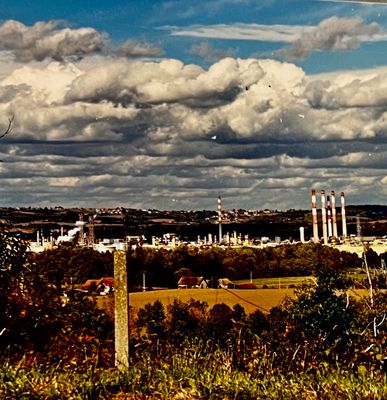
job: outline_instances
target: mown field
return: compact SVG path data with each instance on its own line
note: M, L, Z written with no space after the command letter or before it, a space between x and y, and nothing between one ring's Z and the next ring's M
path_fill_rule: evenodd
M161 301L166 308L171 303L176 299L186 302L192 298L196 300L205 301L210 308L217 304L224 303L232 308L236 304L243 306L248 314L258 309L267 313L273 307L279 304L285 297L294 295L294 289L249 289L251 290L235 289L168 289L163 290L144 292L130 293L129 298L129 304L135 311L143 307L148 303L153 303L157 300ZM95 298L97 306L107 312L109 316L114 316L114 300L113 296L99 296Z
M281 277L263 278L253 279L252 282L259 288L266 286L269 288L276 288L274 289L283 288L287 288L299 285L306 282L310 282L316 280L312 277L308 276L303 276L299 277ZM234 282L238 284L249 283L251 280L242 280L239 281Z
M282 277L280 278L261 278L252 280L259 289L170 289L142 292L130 293L129 298L129 304L136 311L143 307L148 303L153 303L157 300L161 301L165 307L173 303L176 298L183 302L187 302L192 298L196 300L205 301L210 308L217 304L223 303L232 308L235 304L239 304L244 307L247 314L259 309L264 312L268 312L273 307L278 305L287 297L294 297L294 287L303 283L314 281L313 277ZM109 316L114 317L114 296L96 296L94 299L98 307L106 312ZM368 295L368 290L358 289L349 289L350 296L358 299ZM247 280L236 283L247 283L251 281Z

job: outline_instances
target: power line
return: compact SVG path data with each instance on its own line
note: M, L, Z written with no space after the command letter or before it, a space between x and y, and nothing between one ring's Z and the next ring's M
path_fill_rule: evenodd
M251 305L268 313L271 311L267 309L258 305L240 296L233 292L228 289L224 288L221 289L223 289L241 300Z

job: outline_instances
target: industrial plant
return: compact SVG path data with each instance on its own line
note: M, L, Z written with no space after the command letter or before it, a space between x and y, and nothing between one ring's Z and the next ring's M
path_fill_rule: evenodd
M360 215L355 216L356 220L356 234L348 235L345 194L341 191L340 198L340 208L339 213L336 206L336 196L333 190L327 196L325 190L321 190L320 207L318 207L316 189L312 188L311 193L311 212L305 211L305 217L294 220L288 217L282 225L290 224L297 225L298 235L281 237L281 233L271 230L270 234L261 230L261 234L247 233L243 229L246 225L246 221L254 220L257 227L267 219L282 213L271 210L260 211L228 210L222 208L222 197L218 194L215 212L209 212L202 223L195 223L202 228L195 238L188 238L178 233L176 228L189 228L192 222L177 222L175 218L154 218L154 214L158 215L156 211L148 211L152 217L147 220L147 224L162 227L158 232L144 234L142 223L124 235L113 236L107 232L106 237L96 236L95 231L95 226L102 227L101 216L110 213L110 218L121 217L124 211L92 210L87 213L81 212L71 228L66 231L64 225L60 225L60 235L55 235L51 232L46 238L42 230L36 229L36 240L30 240L30 250L34 252L40 252L57 246L66 242L71 242L81 247L88 247L100 252L113 251L124 246L128 248L137 246L174 248L183 245L187 245L199 247L218 246L237 246L264 247L309 242L318 243L360 253L364 242L368 242L379 252L386 251L387 241L385 235L363 236ZM281 217L280 222L285 219Z

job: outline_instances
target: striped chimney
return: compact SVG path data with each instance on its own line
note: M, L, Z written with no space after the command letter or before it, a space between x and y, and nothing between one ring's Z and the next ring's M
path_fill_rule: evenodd
M336 211L335 198L335 192L333 191L331 191L331 207L332 221L333 237L338 238L337 223Z
M327 218L326 201L326 197L325 192L323 189L321 192L321 204L322 222L323 238L324 244L327 244L328 242L327 227Z
M319 242L318 225L317 208L316 201L316 190L314 189L312 189L312 214L313 234L313 241L314 243L318 243Z
M331 210L331 205L330 196L327 196L327 215L328 233L328 237L332 237L332 227Z
M222 203L221 196L218 196L217 205L218 218L219 230L219 243L223 242L222 241L223 236L222 233Z
M342 223L342 235L344 240L347 236L347 227L346 220L345 201L345 197L344 192L341 192L341 205Z

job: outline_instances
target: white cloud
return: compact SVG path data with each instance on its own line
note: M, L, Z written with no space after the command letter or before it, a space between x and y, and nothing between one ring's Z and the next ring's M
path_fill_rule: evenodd
M87 59L75 65L68 63L14 64L14 69L0 83L0 115L6 116L1 123L5 126L8 114L15 113L14 132L3 140L0 150L1 168L0 191L5 204L117 205L165 208L175 208L172 198L178 199L183 208L212 207L218 193L230 198L231 208L308 207L310 187L316 184L339 191L352 189L353 201L359 201L372 192L377 203L383 200L387 158L386 134L387 130L387 69L308 76L302 69L290 63L268 60L224 58L207 69L168 59L157 62L101 57L92 61ZM281 203L275 200L282 187Z
M160 56L163 52L161 48L150 43L137 41L129 39L120 46L116 48L109 41L108 35L97 31L93 28L81 28L77 29L66 27L61 21L37 22L32 26L28 26L18 21L12 20L7 20L0 27L0 50L8 52L14 56L16 61L23 63L25 62L40 61L48 59L60 61L67 59L78 60L90 55L103 53L131 58L154 57Z
M314 27L310 26L292 25L283 25L277 24L273 25L255 24L242 24L237 24L197 25L183 28L175 27L164 27L163 29L171 30L171 36L185 36L218 39L241 40L263 41L276 42L292 43L298 39L304 33L312 32Z
M33 26L29 27L17 21L9 20L0 25L0 49L7 50L13 50L17 60L24 61L38 60L40 61L48 57L59 60L69 56L79 57L94 52L101 51L105 44L106 39L105 35L99 33L95 30L91 28L70 29L68 28L59 28L60 23L58 21L42 22L37 22Z

